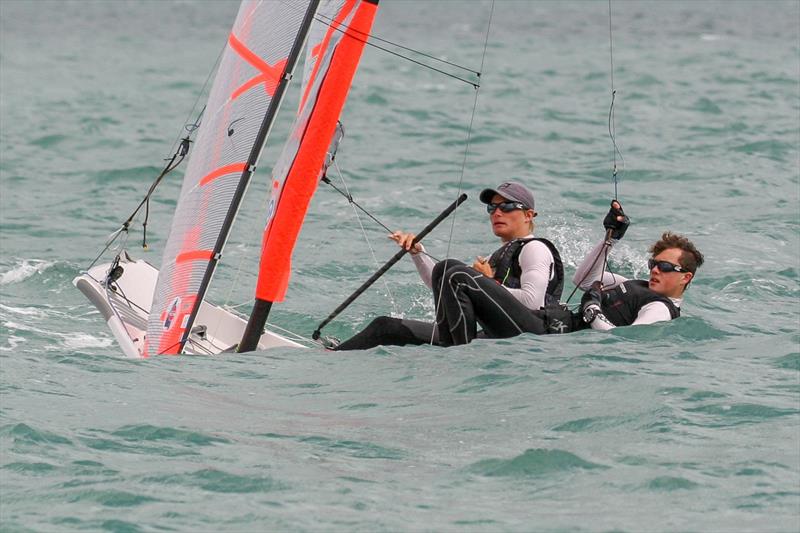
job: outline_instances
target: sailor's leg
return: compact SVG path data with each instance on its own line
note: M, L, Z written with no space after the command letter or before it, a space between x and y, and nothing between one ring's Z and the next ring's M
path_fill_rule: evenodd
M384 316L380 316L375 319L363 330L354 336L340 344L336 349L336 351L369 349L381 345L418 345L430 343L434 329L434 324L417 321L405 320ZM434 344L438 337L434 336Z
M448 331L454 344L466 344L476 337L477 323L481 325L487 338L503 338L515 336L525 332L541 334L546 332L544 322L516 299L508 290L475 270L462 264L448 267L443 277L444 289L439 303L444 312L448 326Z
M432 287L434 303L436 314L435 319L440 345L446 346L450 346L454 344L464 344L455 342L451 332L450 316L454 314L457 316L461 313L457 307L453 307L449 300L447 305L443 304L444 294L448 291L445 274L454 268L468 268L465 264L460 261L452 259L447 259L441 261L435 265L432 274Z
M415 320L402 319L401 322L402 326L406 327L412 334L414 338L414 342L410 342L407 344L414 344L418 345L425 344L440 345L438 329L434 323Z

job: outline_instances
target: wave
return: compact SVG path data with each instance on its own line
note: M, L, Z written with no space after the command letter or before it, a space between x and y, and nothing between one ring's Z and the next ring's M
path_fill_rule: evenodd
M0 351L11 351L21 344L27 341L32 337L38 337L42 339L53 340L57 340L60 346L74 351L87 348L108 348L114 344L111 338L102 336L98 337L90 334L78 332L70 332L64 333L45 328L37 327L33 326L28 323L21 323L7 320L2 323L4 327L9 334L8 341L9 346L0 346Z
M528 449L524 453L510 459L488 459L477 462L468 467L469 472L491 477L519 477L536 476L576 469L604 469L609 467L587 461L567 451L555 449Z
M42 272L55 265L55 262L42 260L22 260L9 270L0 274L0 285L7 285L20 282Z

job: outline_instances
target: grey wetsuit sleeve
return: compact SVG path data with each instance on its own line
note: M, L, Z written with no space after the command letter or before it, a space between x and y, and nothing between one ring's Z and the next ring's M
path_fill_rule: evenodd
M507 288L510 293L521 303L531 310L537 310L544 306L546 289L553 274L553 257L548 247L540 241L532 241L524 246L519 256L519 263L521 270L520 282L521 286L519 289Z
M603 247L606 241L602 240L591 249L577 268L572 281L582 290L588 290L594 281L600 281L604 288L613 288L628 280L628 278L603 270L605 264ZM616 241L611 240L612 246Z
M432 273L435 262L429 256L424 253L418 253L415 255L411 255L412 260L417 269L420 276L425 285L429 288L432 288ZM422 248L422 252L424 252L424 247L420 244Z

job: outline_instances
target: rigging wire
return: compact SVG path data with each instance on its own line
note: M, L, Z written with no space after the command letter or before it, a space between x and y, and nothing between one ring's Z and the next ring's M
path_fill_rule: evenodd
M609 43L610 65L611 95L611 102L608 117L608 130L612 143L612 157L613 161L612 174L614 182L614 198L618 199L618 176L617 157L618 154L622 164L622 171L624 174L625 162L616 142L615 117L614 113L616 92L614 80L613 36L612 19L611 0L608 0L609 28Z
M478 82L467 79L435 67L402 54L371 42L367 39L374 39L397 47L436 61L446 64L473 74L480 78L480 72L436 57L431 55L402 45L361 32L357 32L365 35L365 39L359 39L351 35L349 36L360 41L367 45L423 67L433 71L471 85L477 89L480 85ZM337 26L333 26L333 22L328 22L317 16L316 20L327 25L333 29L342 33L346 31Z
M616 90L615 86L614 77L613 34L611 0L608 0L609 40L610 73L611 93L611 102L608 115L608 130L612 145L612 157L613 163L612 170L612 174L614 186L614 201L618 201L618 178L617 155L620 159L622 164L622 171L624 174L625 162L616 142L615 117L614 113L615 107ZM601 272L605 272L608 267L608 257L612 243L611 238L611 230L607 230L604 244L599 251L592 264L583 277L577 284L568 297L566 303L570 301L578 289L584 282L594 268L595 265L602 255L603 263ZM612 272L608 272L613 276L616 275Z
M149 215L149 200L164 177L180 165L188 153L192 134L200 127L202 117L205 111L204 105L194 121L190 122L198 106L200 99L205 93L209 83L219 64L228 43L222 46L218 55L191 107L169 151L175 154L170 158L166 158L167 164L150 186L144 198L130 216L109 236L104 247L85 270L89 271L109 249L116 239L123 233L127 233L131 223L143 206L145 206L145 221L143 227L143 248L147 250L146 237L146 226Z
M616 141L615 118L614 110L616 91L614 80L613 36L612 13L611 0L608 0L609 40L610 73L611 91L611 102L609 112L609 133L613 147L612 153L613 161L612 173L614 182L614 201L618 201L618 178L617 155L619 155L622 165L623 172L624 172L625 162L619 149ZM608 257L611 245L611 231L609 230L606 235L606 241L607 245L603 247L604 253L603 270L601 271L605 272L608 264Z
M151 196L164 177L171 172L181 164L187 155L191 141L191 133L198 128L200 119L205 108L204 107L194 124L184 126L189 133L182 140L180 145L166 165L152 183L144 197L139 204L131 214L121 225L118 229L113 232L106 241L106 245L89 266L87 270L93 267L96 262L100 259L111 246L116 239L123 233L127 234L131 223L140 210L145 206L145 217L142 225L143 235L142 248L146 250L148 248L146 239L147 235L147 225L149 217L149 205Z
M349 190L343 191L330 181L326 174L320 179L322 181L330 186L337 192L346 198L353 207L361 211L385 230L391 233L394 231L368 211L355 200ZM341 172L334 159L333 163L341 180ZM344 189L347 189L346 184Z
M473 106L467 132L458 185L457 197L462 194L464 174L471 141L471 137L480 91L480 85L474 85L475 92ZM479 78L484 68L493 14L496 0L492 0L488 21L480 67L478 74ZM458 215L457 211L452 215L451 225L445 257L446 262L450 256L450 251L456 222ZM439 293L435 301L436 305L434 312L434 321L438 324L439 312L439 304L444 286L444 279L438 289ZM429 344L433 344L436 331L436 327L433 327ZM448 264L445 263L445 271Z
M346 197L350 199L350 202L353 207L353 211L368 247L373 260L377 268L381 266L376 256L375 252L365 228L358 214L355 203L344 179L343 175L334 157L331 161L344 188ZM397 314L397 305L388 283L384 277L383 283L390 300L393 311ZM377 222L377 220L373 215L368 216ZM388 230L388 227L379 222L381 226ZM330 183L326 175L323 179Z
M462 66L434 56L394 42L348 27L328 17L322 15L316 14L314 19L334 30L344 34L367 45L423 67L470 85L477 89L480 85L478 82L464 78L394 51L371 42L371 39L377 40L439 62L465 71L475 75L480 79L480 72L470 68ZM348 29L353 33L359 33L365 36L363 39L347 34ZM290 3L283 2L286 6L296 10L300 9ZM343 25L346 29L341 29Z
M361 211L381 227L390 233L396 232L390 228L380 220L358 203L354 199L349 190L347 192L343 191L330 181L330 179L324 176L320 179L322 181L330 186L337 192L346 198L351 205ZM429 257L438 263L439 259L425 251L420 252L421 253ZM334 159L337 172L341 172Z
M395 42L355 29L351 29L352 32L365 36L365 39L375 40L430 59L464 71L479 76L480 72L468 67L460 65L410 47L405 46ZM335 20L329 17L317 13L315 19L331 27ZM365 41L366 45L376 46L372 44Z

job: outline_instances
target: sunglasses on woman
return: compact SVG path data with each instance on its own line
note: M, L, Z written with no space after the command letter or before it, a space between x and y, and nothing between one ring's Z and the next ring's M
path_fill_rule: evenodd
M491 214L495 212L495 210L500 209L504 213L508 213L518 209L521 210L526 209L525 205L519 202L507 201L508 202L496 203L490 203L486 205L487 212Z
M658 267L659 271L663 273L678 272L686 272L686 269L678 265L663 260L659 261L652 258L648 260L648 267L651 271L654 267Z

